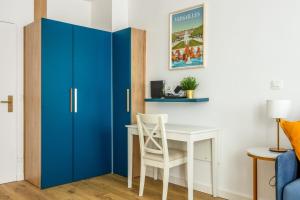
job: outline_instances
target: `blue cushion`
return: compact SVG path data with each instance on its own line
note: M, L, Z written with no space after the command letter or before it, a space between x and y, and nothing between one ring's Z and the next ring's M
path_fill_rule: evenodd
M298 179L286 185L283 192L283 200L300 200L300 179Z
M283 197L283 191L286 185L294 181L298 178L299 178L298 174L299 166L298 160L296 156L294 151L289 151L277 157L276 162L276 189L276 200L285 200Z

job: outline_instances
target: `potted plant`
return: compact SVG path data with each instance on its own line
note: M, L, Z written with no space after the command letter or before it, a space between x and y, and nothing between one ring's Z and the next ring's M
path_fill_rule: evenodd
M198 86L199 84L197 82L195 77L186 77L182 79L180 83L181 88L186 91L186 94L187 98L192 99L194 96L194 91Z

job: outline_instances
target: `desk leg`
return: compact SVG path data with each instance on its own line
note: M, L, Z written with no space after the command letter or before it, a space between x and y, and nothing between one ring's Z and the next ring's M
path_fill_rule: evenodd
M217 145L218 147L218 142L217 137L211 139L211 144L212 162L212 193L213 197L217 197L218 196L217 192L218 180L218 155L217 157L218 152Z
M154 180L158 180L158 168L157 167L153 167L153 171L154 175L153 173Z
M132 188L132 171L133 163L132 165L133 157L132 159L133 155L133 136L130 132L130 130L128 130L128 188Z
M190 140L187 143L187 171L188 185L187 183L188 191L188 200L193 200L193 187L194 179L193 175L194 169L194 142Z
M257 158L253 158L253 200L257 200Z

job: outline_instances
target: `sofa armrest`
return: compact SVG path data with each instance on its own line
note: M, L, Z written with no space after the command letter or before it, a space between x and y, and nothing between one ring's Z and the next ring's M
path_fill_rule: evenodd
M289 183L293 181L297 178L298 172L298 160L296 156L294 151L289 151L277 157L275 166L276 178L276 199L278 200L282 200L283 192L284 187Z

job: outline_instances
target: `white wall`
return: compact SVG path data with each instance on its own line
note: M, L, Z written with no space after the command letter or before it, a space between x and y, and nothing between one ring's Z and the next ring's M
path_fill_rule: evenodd
M110 31L112 30L112 0L93 0L92 2L91 23L92 27L103 30Z
M17 170L18 168L17 175L17 179L22 181L23 177L23 26L27 24L32 22L33 18L33 0L0 0L0 20L10 22L16 24L17 28L17 81L18 79L17 86L17 95L16 99L17 105L16 103L17 121L18 124L17 129L17 157L18 163Z
M17 66L18 74L17 103L18 127L17 129L18 133L17 137L18 159L18 175L17 179L22 181L23 177L23 27L29 23L33 22L34 16L34 0L0 0L0 20L10 22L16 24L18 32L17 35ZM91 9L91 3L87 1L81 0L48 0L48 18L54 19L67 22L81 25L86 26L90 26L91 16L90 7Z
M271 98L285 98L293 100L293 110L290 119L300 119L300 91L299 84L300 62L299 58L300 46L300 37L299 14L300 0L288 0L284 2L277 0L252 0L209 0L205 1L207 12L206 28L207 44L207 68L202 69L169 71L168 62L169 13L181 9L203 3L198 0L151 0L129 0L129 25L135 27L147 30L147 81L165 79L170 85L175 86L184 77L190 75L197 77L200 85L196 95L200 97L210 97L210 103L184 104L169 104L147 103L147 111L151 113L169 113L170 122L187 124L208 125L222 128L222 141L220 165L220 182L219 186L220 194L231 199L240 199L250 197L252 193L252 166L251 159L247 157L245 152L248 147L275 144L275 124L272 120L267 118L265 110L265 100ZM209 170L210 163L205 158L207 154L205 148L209 147L209 142L200 143L195 153L198 155L195 161L195 187L204 191L209 190ZM259 162L259 194L261 198L270 200L275 198L274 189L268 186L269 178L274 175L274 164L270 162ZM280 91L270 90L270 80L284 80L284 89ZM182 169L176 169L171 172L173 181L180 182L184 174ZM284 135L284 144L288 144Z
M210 98L210 103L192 104L147 104L148 112L169 113L171 122L217 126L223 129L220 169L221 174L219 189L224 195L239 194L246 197L251 195L251 160L245 155L245 148L252 146L263 146L275 143L275 124L265 116L265 99L276 97L281 98L288 98L292 100L294 109L290 119L300 119L299 72L300 61L298 57L300 39L299 12L300 2L296 0L288 0L283 3L278 0L253 1L241 0L214 0L206 1L207 7L207 68L194 70L168 71L168 13L180 9L201 3L197 0L151 0L129 0L129 25L147 30L147 80L164 79L173 86L183 77L189 75L196 76L201 83L196 95ZM33 20L33 0L1 0L0 5L0 20L15 22L19 28L18 34L19 104L22 109L23 81L23 37L22 26L29 23ZM48 0L48 14L50 18L87 26L92 22L90 2L86 2L82 0ZM206 153L201 152L208 148L201 149L201 145L208 147L209 143L201 143L200 150L196 150L197 158L195 162L196 172L196 188L204 190L209 189L209 162L205 161ZM259 166L260 196L266 199L274 199L274 190L267 186L269 177L274 174L274 164L262 161ZM284 80L284 89L280 91L272 91L269 86L272 79L279 80ZM22 123L23 119L19 118L19 160L22 160L23 138ZM183 171L175 168L172 172L172 179L178 181L182 180ZM116 8L112 18L111 27L114 17L126 16L126 6L122 13ZM126 19L117 26L126 26ZM20 169L19 178L22 176Z
M91 26L91 2L86 0L47 0L47 18L61 21L79 25L86 26Z
M128 26L128 0L91 0L92 4L91 23L92 27L103 30L110 31L114 31L129 27Z
M120 30L128 27L128 0L112 0L112 31Z

